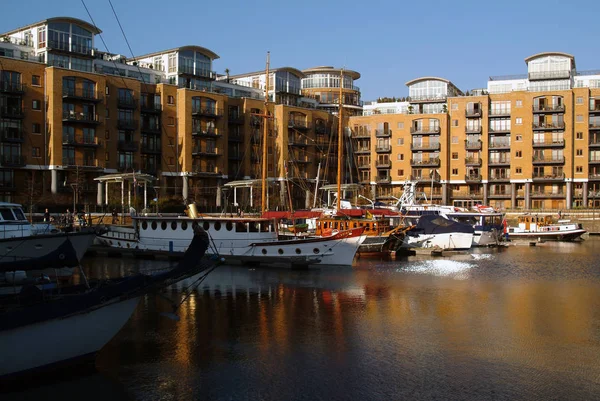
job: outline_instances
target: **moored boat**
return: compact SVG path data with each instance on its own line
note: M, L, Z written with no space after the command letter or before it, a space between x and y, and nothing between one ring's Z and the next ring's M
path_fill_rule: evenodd
M525 215L518 217L518 226L514 227L508 227L508 235L510 240L542 240L565 241L572 241L578 239L587 232L581 224L571 222L567 220L559 220L555 223L551 216Z
M438 248L442 250L462 250L471 248L473 239L474 229L471 225L457 222L446 218L440 215L426 215L421 217L416 226L406 231L403 244L403 248Z

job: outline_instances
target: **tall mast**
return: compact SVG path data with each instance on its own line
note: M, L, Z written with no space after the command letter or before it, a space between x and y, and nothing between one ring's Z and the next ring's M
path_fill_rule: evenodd
M269 91L269 70L270 52L267 52L266 69L265 99L265 116L263 119L263 140L262 147L263 145L262 154L262 172L261 195L261 207L263 212L267 212L266 192L267 188L266 184L267 178L267 151L268 129L268 113Z
M340 71L340 80L339 101L338 116L339 120L338 133L338 147L337 170L337 211L339 212L341 204L341 197L342 165L343 143L343 108L342 104L343 100L343 67Z

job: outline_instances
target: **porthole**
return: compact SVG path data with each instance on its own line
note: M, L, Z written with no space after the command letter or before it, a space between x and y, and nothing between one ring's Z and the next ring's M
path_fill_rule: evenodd
M181 230L185 230L183 231L187 230L188 227L188 223L185 221L184 220L181 224Z
M172 230L176 230L177 228L177 221L176 223L175 221L171 223L171 226Z
M219 231L221 227L221 223L217 221L217 222L214 223L214 227L215 231Z
M145 220L142 224L142 228L143 230L147 230L148 226L147 222Z
M192 229L195 230L199 227L198 223L195 221L193 221L192 224Z
M161 228L162 230L166 230L167 228L167 224L166 222L162 222L161 224Z
M300 248L296 248L295 250L296 254L301 254L301 252Z
M281 255L283 255L284 252L283 249L279 248L281 249L278 249L278 253Z
M232 222L228 222L227 221L226 226L227 231L231 231L233 229L233 225Z
M319 254L320 252L320 250L318 248L314 248L313 251L314 254Z
M263 248L261 252L262 252L263 255L266 255L267 254L267 250Z
M209 230L210 225L209 222L205 221L203 224L203 229L205 230Z
M156 230L157 228L157 222L155 221L154 220L151 224L151 226L152 230Z

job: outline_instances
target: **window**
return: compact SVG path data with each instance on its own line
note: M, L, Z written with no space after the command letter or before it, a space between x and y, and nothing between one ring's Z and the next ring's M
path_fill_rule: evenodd
M522 107L523 103L522 105L522 100L516 100L515 102L515 106L518 107Z
M520 142L522 141L522 135L516 135L515 137L515 141Z
M403 154L398 154L397 156L397 160L404 160Z
M458 103L453 103L451 107L452 110L458 110Z
M403 169L399 169L398 172L398 176L404 176L404 171Z
M585 121L583 119L583 115L577 115L576 118L576 122L581 122Z
M452 122L452 126L454 127L458 127L458 119L453 119Z
M168 125L173 126L175 125L174 117L168 117Z
M108 118L106 119L110 118L109 108L106 108L105 111L105 118Z
M583 97L577 97L576 99L576 103L579 104L583 104Z
M576 155L579 156L583 156L583 149L577 149L576 151Z
M175 104L174 97L171 95L169 95L168 98L168 103L169 105L173 105Z
M520 151L516 151L515 154L515 155L517 158L521 158L522 156L522 151L518 150Z
M577 132L576 135L576 139L580 140L583 139L583 132Z
M32 109L35 110L41 110L41 102L38 100L33 100L32 103Z
M522 174L522 169L521 167L517 167L515 171L517 175L518 174Z
M582 173L583 171L583 166L576 166L576 173Z
M458 158L458 152L453 152L452 154L452 158L453 160L457 160Z
M35 86L41 86L41 81L40 76L36 75L33 75L32 78L32 85Z
M398 138L397 141L397 145L402 146L400 145L404 145L404 138Z
M458 175L458 170L459 169L456 168L452 169L452 175Z
M397 124L397 128L399 129L403 129L404 127L404 122L398 122Z
M41 156L41 152L39 147L33 147L32 150L32 157L36 158L40 158Z
M452 142L453 144L457 144L458 142L458 136L452 136Z
M515 117L515 124L518 125L522 125L522 119L521 117L517 117L516 119Z
M109 91L110 93L109 88L107 85L105 88L105 94L108 95L109 95Z
M41 134L41 124L37 123L33 123L32 126L32 133L35 134Z

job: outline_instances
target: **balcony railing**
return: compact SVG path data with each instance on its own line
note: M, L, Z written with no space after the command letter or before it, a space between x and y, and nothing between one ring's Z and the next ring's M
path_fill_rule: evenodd
M532 160L534 165L535 164L564 164L565 162L565 158L564 156L560 157L554 157L547 159L537 156L533 156Z
M465 149L470 150L481 150L482 148L482 141L478 140L479 141L469 141L465 140Z
M375 162L376 168L391 168L391 161L389 160L384 160L380 161L378 160Z
M532 109L534 113L553 113L555 112L564 113L566 107L562 104L559 105L534 105L533 104Z
M146 144L142 143L141 147L141 151L142 153L159 154L161 153L161 145L160 143L152 144Z
M163 107L159 104L149 103L141 103L141 112L144 113L149 113L154 114L161 113Z
M123 108L134 109L137 107L137 102L134 98L130 97L118 97L117 105L119 108Z
M97 114L87 113L67 112L63 112L63 122L77 122L91 124L100 124L99 118Z
M228 137L228 141L233 142L243 142L243 135L239 133L229 133Z
M600 123L590 123L589 125L589 129L592 130L600 130Z
M137 171L138 169L138 163L134 162L119 162L117 166L117 170L120 172L128 172Z
M24 110L22 107L18 106L2 106L4 107L0 107L0 116L6 118L12 118L19 119L24 118Z
M289 136L288 139L288 145L293 146L300 146L305 147L309 145L308 140L306 137L300 136Z
M490 159L488 160L488 164L489 166L493 166L510 165L510 158L502 158L498 159Z
M359 147L355 149L355 153L370 153L370 148L368 147Z
M435 167L439 167L440 163L440 159L438 158L430 158L432 159L420 160L410 159L411 166L425 167L428 166Z
M535 72L531 72L527 75L529 80L540 80L563 79L569 79L571 75L569 70L564 70L562 71L553 71Z
M489 117L497 118L500 117L510 117L511 113L511 110L499 109L490 109L489 112Z
M389 145L377 145L376 148L376 152L390 152L391 150L391 145L387 144Z
M409 97L408 96L407 101L411 103L433 103L446 102L448 96L444 95L424 95L422 96L415 96Z
M215 138L220 136L219 132L213 127L193 127L192 134L194 136L214 137Z
M411 127L410 131L412 135L413 134L439 134L440 132L440 128L439 126L435 126L433 127Z
M144 132L148 133L159 134L161 133L161 129L160 125L156 124L150 124L142 122L141 127L141 131Z
M216 167L194 165L192 167L192 172L197 175L202 176L214 176L219 175L221 174L218 169L217 167Z
M16 187L14 181L10 180L2 180L4 181L0 181L0 191L12 191L16 190Z
M488 130L491 133L510 133L511 129L510 127L492 127L490 126Z
M0 93L22 94L25 92L25 85L20 83L6 81L0 80Z
M497 190L491 189L488 196L490 197L501 198L508 198L512 197L512 192L509 190Z
M504 149L510 149L510 141L493 141L488 144L489 149L493 149L497 150Z
M0 162L2 166L18 167L22 167L26 165L26 160L25 156L19 155L4 155L0 156Z
M97 137L76 137L72 135L63 135L63 145L84 146L94 147L99 146L99 141Z
M316 134L325 134L325 135L330 133L330 128L325 125L321 124L317 124L316 126L315 124L315 130Z
M599 147L600 145L600 140L596 140L590 139L589 143L589 147Z
M564 173L556 174L533 173L532 177L533 181L561 181L565 179L565 175Z
M589 162L591 164L600 164L600 157L595 156L591 156L593 157L590 157Z
M564 129L565 127L565 123L563 122L559 122L539 123L535 123L535 121L532 125L533 130L549 130Z
M597 101L595 105L590 104L589 111L591 114L595 114L600 113L600 103L599 105Z
M480 109L466 109L465 112L465 116L469 118L474 118L481 117L482 115L482 110Z
M0 139L4 142L22 142L24 141L24 137L22 129L16 129L0 128Z
M481 166L482 164L482 159L478 158L469 157L465 158L465 164L468 166Z
M242 152L238 151L232 151L228 152L228 159L231 160L241 160L242 158Z
M481 198L483 194L482 193L481 191L452 191L452 198L456 199L459 198L465 198L474 199Z
M411 150L414 151L436 151L440 150L440 144L441 143L437 142L436 143L422 144L411 144Z
M118 143L118 149L122 151L127 151L136 152L138 149L138 145L136 142L123 140L119 140Z
M376 132L376 137L390 137L391 135L391 130L387 129L376 129L375 134Z
M352 133L352 137L355 138L369 138L371 137L370 132L366 131L358 132L360 131L353 131Z
M203 108L193 108L192 111L192 115L195 116L214 117L212 118L221 117L223 114L223 110L219 108L213 107L207 107Z
M467 174L469 175L465 175L465 181L468 182L480 182L482 181L482 177L481 175L469 174L471 175Z
M561 197L559 198L565 197L565 193L562 191L555 192L535 191L531 191L531 196L535 198L544 197L549 197L547 198L556 197Z
M192 155L195 156L207 156L212 157L221 156L221 154L218 149L209 149L205 148L203 149L200 147L194 147L192 151Z
M358 170L359 169L370 169L371 165L369 160L368 162L363 162L357 163Z
M134 130L137 128L138 124L137 125L137 120L129 119L118 119L117 121L117 125L118 129L125 130Z
M307 130L311 128L311 123L306 121L290 119L288 122L288 128L292 128L296 129Z
M228 115L228 122L231 124L244 124L245 120L245 115L241 113L237 112L230 112Z
M78 100L82 100L94 102L98 102L102 100L102 96L99 95L97 91L81 88L63 88L63 98L68 99Z
M391 181L391 177L389 176L377 176L376 178L376 182L379 183L390 183Z
M488 178L488 180L494 182L505 181L509 181L510 179L510 173L507 171L506 173L500 174L490 174Z
M478 134L482 132L482 126L467 126L466 129L466 133L469 134Z
M565 142L564 139L554 139L536 140L534 139L532 144L534 148L560 148L565 146Z

